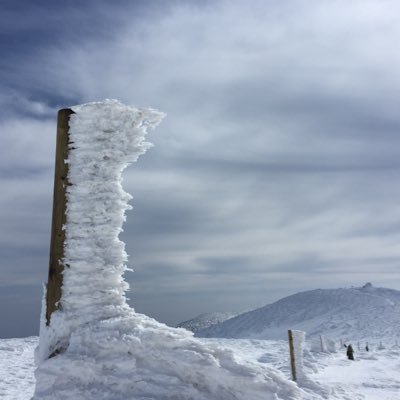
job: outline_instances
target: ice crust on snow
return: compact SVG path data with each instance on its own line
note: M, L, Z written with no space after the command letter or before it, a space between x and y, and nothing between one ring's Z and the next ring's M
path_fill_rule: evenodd
M125 167L151 146L144 139L148 128L154 128L163 118L163 113L150 109L138 109L126 106L115 100L73 107L74 114L70 118L69 186L67 190L67 214L64 264L65 268L60 309L52 314L50 325L46 326L43 312L41 324L40 341L36 354L36 386L33 400L101 400L162 399L185 400L230 400L235 399L252 400L305 399L303 391L270 366L237 360L232 352L217 345L203 343L186 330L171 328L133 310L126 303L125 292L128 286L123 277L127 259L123 243L118 239L131 196L123 191L121 174ZM48 358L57 348L61 353Z

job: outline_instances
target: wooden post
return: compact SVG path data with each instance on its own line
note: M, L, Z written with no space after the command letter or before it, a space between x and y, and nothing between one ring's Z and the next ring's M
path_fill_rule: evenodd
M69 117L74 112L70 109L63 109L58 111L56 150L55 169L52 222L49 267L46 302L46 325L50 324L51 314L59 308L59 302L61 298L61 294L64 266L61 261L64 256L64 249L65 231L62 229L66 222L66 188L68 185L68 165L65 161L68 159L69 127Z
M293 338L293 334L291 330L288 330L289 347L290 355L290 361L292 376L292 380L295 381L297 380L296 371L295 360L295 356Z

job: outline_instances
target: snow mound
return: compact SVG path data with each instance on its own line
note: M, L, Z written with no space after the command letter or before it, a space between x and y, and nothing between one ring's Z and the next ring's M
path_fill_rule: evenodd
M268 366L239 362L231 351L222 349L216 345L204 344L194 339L188 331L167 327L143 315L136 314L132 311L129 315L102 321L81 330L73 335L67 351L62 355L49 359L40 366L37 374L38 382L34 399L108 399L116 400L139 399L186 399L206 400L255 399L301 399L300 390L277 371Z
M230 312L214 312L212 313L205 313L201 314L194 318L181 323L176 327L184 328L195 333L200 330L208 328L213 325L223 322L238 315L238 313Z
M369 283L359 288L320 289L303 292L284 298L274 303L240 315L204 330L198 331L195 335L203 337L285 339L289 328L307 332L307 337L312 339L322 335L336 341L342 340L347 341L376 340L382 338L397 339L400 334L397 328L400 324L400 291L383 288L376 288Z
M67 211L65 257L62 261L65 271L59 310L52 314L48 327L42 310L40 341L36 354L36 386L33 400L128 400L132 399L211 400L239 399L254 400L301 399L303 391L270 366L237 360L232 352L210 344L204 344L186 330L169 327L143 315L135 313L126 303L125 293L127 285L123 278L127 257L123 244L118 238L131 196L123 191L121 174L124 168L150 146L144 139L147 129L156 126L164 115L154 110L128 107L116 101L107 101L74 107L70 122L69 186L67 190Z

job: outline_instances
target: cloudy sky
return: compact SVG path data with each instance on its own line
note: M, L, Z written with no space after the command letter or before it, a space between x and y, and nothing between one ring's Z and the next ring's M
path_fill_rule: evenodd
M130 105L149 106L168 113L161 125L148 136L155 146L124 174L124 186L134 197L134 210L130 212L121 239L125 241L134 272L126 275L132 289L128 295L133 308L173 325L202 312L240 310L263 305L304 289L358 286L370 281L375 285L400 289L400 54L397 49L400 36L399 1L324 0L106 1L24 1L2 0L0 8L0 139L0 337L37 335L43 283L47 278L57 109L85 102L114 97Z

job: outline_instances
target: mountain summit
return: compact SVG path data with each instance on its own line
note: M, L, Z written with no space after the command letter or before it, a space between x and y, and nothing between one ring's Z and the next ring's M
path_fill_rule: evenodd
M400 336L400 291L392 289L374 287L370 282L361 287L333 289L319 289L302 292L289 296L269 305L239 315L226 321L197 332L197 336L204 337L247 338L276 339L287 339L287 329L296 329L305 331L308 337L323 335L336 340L340 338L347 340L380 340L385 337L396 339Z

